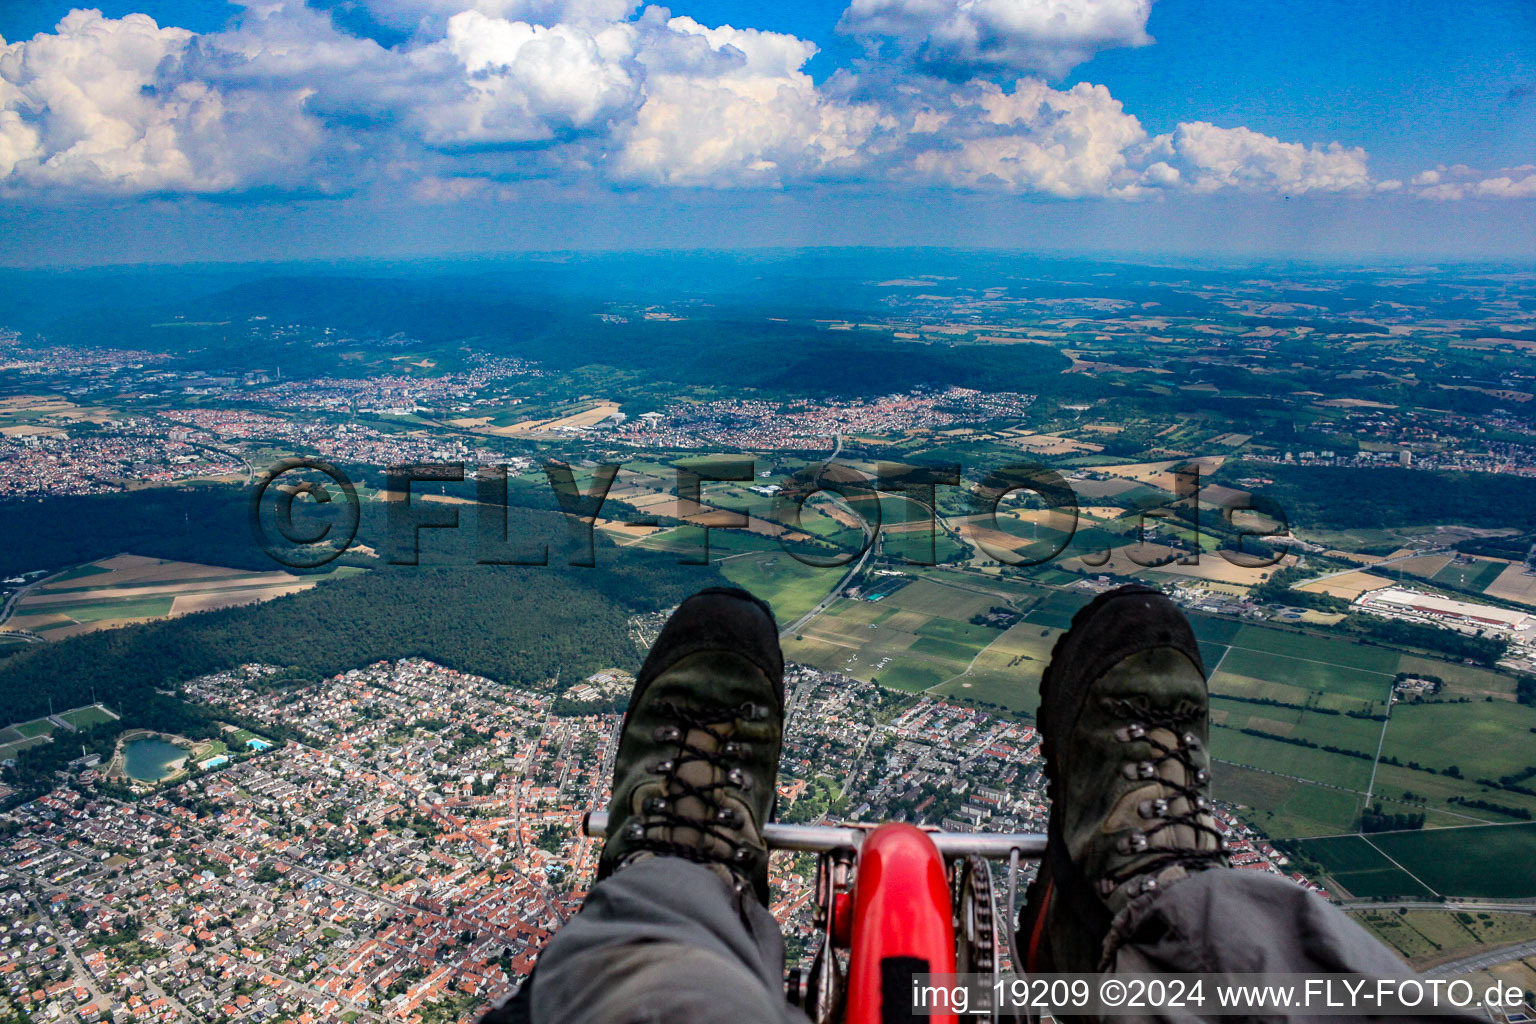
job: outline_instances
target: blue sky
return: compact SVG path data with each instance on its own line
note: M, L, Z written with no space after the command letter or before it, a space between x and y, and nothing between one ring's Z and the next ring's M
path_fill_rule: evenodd
M0 3L0 262L30 265L688 245L949 244L1094 251L1342 258L1533 257L1536 249L1536 6L1522 0L1244 3L1197 0L856 0L834 3L703 0L661 11L608 0L255 0L247 7L207 0L110 0L88 14L45 0Z

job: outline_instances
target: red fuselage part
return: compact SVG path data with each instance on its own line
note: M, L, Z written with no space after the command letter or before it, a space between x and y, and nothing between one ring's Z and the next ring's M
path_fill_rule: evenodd
M914 973L953 974L955 970L955 944L950 891L942 856L928 835L908 823L888 823L874 830L860 847L854 890L854 916L848 981L847 1024L881 1024L921 1019L926 1024L957 1024L953 1013L937 1013L919 1018L912 1015Z

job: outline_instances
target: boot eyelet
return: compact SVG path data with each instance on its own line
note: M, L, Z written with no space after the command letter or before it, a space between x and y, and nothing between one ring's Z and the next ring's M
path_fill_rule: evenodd
M1143 879L1140 889L1144 893L1158 890L1158 883L1155 877L1148 877Z
M1198 749L1201 743L1198 738L1193 732L1186 732L1181 737L1181 741L1184 747Z
M1195 774L1196 783L1203 784L1209 782L1210 774L1206 769L1198 769Z
M1150 761L1137 762L1136 769L1137 777L1144 779L1150 779L1156 777L1156 765Z
M738 757L746 755L750 748L748 744L737 741L729 741L722 746L721 752L723 756L732 757Z
M1133 832L1119 840L1117 844L1120 853L1127 854L1142 852L1148 848L1148 840L1144 833L1138 832Z
M1140 816L1144 818L1162 818L1167 814L1169 806L1166 799L1159 798L1157 799L1141 801L1138 808Z
M752 858L752 853L747 847L737 847L733 853L732 858L736 863L745 863Z
M643 802L642 809L645 813L661 813L666 811L668 807L668 802L665 797L654 796L648 798Z
M729 808L721 808L715 812L715 822L723 824L732 827L739 827L742 823L741 815L733 809Z
M672 759L664 759L652 766L651 772L655 774L665 774L673 771L674 763Z
M739 769L733 768L727 773L727 780L731 785L744 790L751 788L751 778Z
M759 721L767 718L770 710L765 706L756 704L749 701L740 705L739 711L742 718L748 721Z
M626 827L625 832L626 839L635 840L643 839L645 835L645 828L640 822L633 822Z
M681 739L681 731L676 725L663 725L656 728L653 732L653 738L659 742L676 742Z

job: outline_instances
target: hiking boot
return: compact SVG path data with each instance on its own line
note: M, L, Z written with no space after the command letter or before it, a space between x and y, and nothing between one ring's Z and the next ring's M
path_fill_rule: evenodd
M775 620L768 606L743 590L711 587L685 600L668 620L639 673L625 719L616 756L607 838L599 861L599 880L638 860L653 856L679 856L708 866L740 892L750 888L760 902L768 902L768 851L761 830L773 813L783 725L783 663Z
M1195 871L1227 864L1222 839L1211 813L1209 794L1208 693L1200 651L1186 617L1164 595L1144 587L1125 586L1101 595L1075 615L1070 630L1057 641L1042 681L1039 719L1051 805L1047 849L1021 915L1019 945L1028 972L1095 971L1106 964L1105 940L1114 916L1139 897L1150 898Z

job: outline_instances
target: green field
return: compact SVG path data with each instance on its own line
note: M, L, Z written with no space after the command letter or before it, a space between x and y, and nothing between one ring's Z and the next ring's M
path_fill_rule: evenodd
M48 579L47 583L50 588L55 584L111 572L111 569L93 564L87 564L67 570Z
M931 689L946 678L946 674L930 667L910 664L896 664L877 671L874 676L880 685L900 690L915 692Z
M1365 898L1380 897L1424 898L1434 894L1395 864L1370 842L1359 836L1337 836L1300 841L1297 845L1305 855L1322 865L1326 872L1353 896ZM1378 842L1382 837L1377 836L1371 839Z
M170 596L131 599L83 601L79 604L67 604L49 605L48 610L66 615L80 623L85 623L106 620L169 616L174 599Z
M1527 898L1536 892L1536 823L1384 833L1370 838L1385 853L1442 895L1500 898Z
M1242 624L1232 638L1226 642L1236 647L1303 660L1319 661L1345 668L1390 675L1397 671L1398 652L1392 649L1360 643L1323 634L1247 624Z
M1307 740L1321 746L1333 746L1348 750L1355 750L1374 755L1385 723L1376 720L1239 701L1213 693L1211 700L1212 722L1234 729L1250 728L1276 735Z
M1371 780L1372 761L1247 734L1228 728L1213 728L1211 734L1212 754L1216 759L1363 793Z
M1244 627L1244 624L1227 619L1218 618L1207 615L1196 614L1190 617L1190 623L1198 639L1202 644L1207 643L1225 646L1232 643Z
M1342 749L1359 751L1375 757L1386 723L1377 719L1325 714L1309 710L1302 713L1298 722L1289 735L1325 746L1331 745ZM1385 705L1379 705L1374 709L1377 714L1385 713Z
M1327 660L1334 650L1321 645L1312 657L1304 659L1240 646L1232 646L1220 664L1222 673L1275 682L1310 691L1353 697L1365 700L1385 700L1390 692L1392 674L1355 668Z
M1383 713L1384 693L1376 695L1373 699L1305 688L1291 683L1232 674L1223 667L1209 677L1211 691L1215 694L1276 701L1308 707L1322 707L1345 711L1367 711L1373 713Z
M1229 785L1237 794L1231 798L1255 808L1264 817L1259 823L1274 836L1307 836L1355 829L1384 723L1375 719L1305 709L1316 708L1384 715L1398 656L1396 652L1316 635L1202 618L1194 620L1208 666L1220 664L1212 676L1212 755L1225 763L1216 775L1237 765L1256 770L1250 774L1238 773ZM1368 759L1326 751L1325 745L1367 754ZM1272 779L1287 776L1292 784L1282 785ZM1304 746L1285 739L1304 740L1316 746ZM1243 729L1256 730L1267 735L1244 734Z
M1216 799L1246 807L1244 816L1274 838L1334 835L1356 828L1363 799L1360 795L1261 771L1223 763L1213 769L1212 792Z
M865 583L865 591L889 594L876 603L862 598L841 598L783 642L787 658L905 690L929 689L944 684L942 690L1031 712L1037 701L1040 664L1048 655L1056 631L1022 622L1007 630L970 623L970 618L996 607L1024 608L1037 596L1049 593L1031 585L947 569L915 569L908 577L877 577ZM971 673L957 679L970 665Z
M1458 662L1451 662L1404 653L1400 658L1398 671L1422 675L1435 676L1445 681L1445 689L1448 694L1466 694L1480 698L1488 694L1503 695L1514 695L1517 679L1507 672L1497 671Z
M1469 779L1455 779L1432 772L1418 771L1402 766L1380 763L1377 768L1373 799L1395 802L1400 805L1386 808L1395 812L1409 810L1426 812L1426 824L1431 827L1511 822L1521 820L1513 815L1451 802L1453 798L1479 800L1514 809L1522 809L1536 816L1536 797L1506 790L1491 791ZM1405 794L1412 794L1412 801L1405 799Z
M917 627L916 632L919 636L936 638L965 646L973 653L986 647L1003 635L1001 630L988 626L971 624L971 622L945 618L935 618Z
M1497 578L1507 566L1506 563L1490 560L1477 559L1466 565L1449 564L1433 575L1430 581L1480 592Z
M48 742L48 736L34 736L4 744L0 744L0 762L13 757L22 750Z
M1405 764L1413 760L1436 771L1455 765L1467 781L1482 777L1495 779L1536 763L1536 738L1529 730L1536 727L1536 709L1504 700L1409 704L1394 706L1382 756L1395 756ZM1491 798L1496 802L1511 803L1502 797L1518 795L1500 793Z
M229 734L227 741L229 745L239 749L246 749L246 744L253 739L258 739L271 744L270 740L246 729L240 728Z
M990 607L1006 603L1000 599L959 586L945 584L930 578L920 578L884 599L899 608L963 623L974 615L986 612Z
M1073 615L1092 600L1092 596L1081 591L1071 591L1052 591L1034 608L1026 615L1026 621L1042 626L1061 629L1069 628Z
M1016 674L1010 677L974 672L971 674L951 681L933 691L935 695L993 705L1030 715L1034 714L1039 702L1039 675Z
M810 610L825 597L846 570L841 568L819 568L805 565L784 551L769 551L750 553L718 561L719 569L732 582L768 602L782 627Z
M94 705L61 713L58 717L81 729L114 721L117 718L98 706Z
M919 636L911 645L909 650L915 653L929 655L957 662L957 671L964 668L972 659L980 648L973 647L927 636Z

